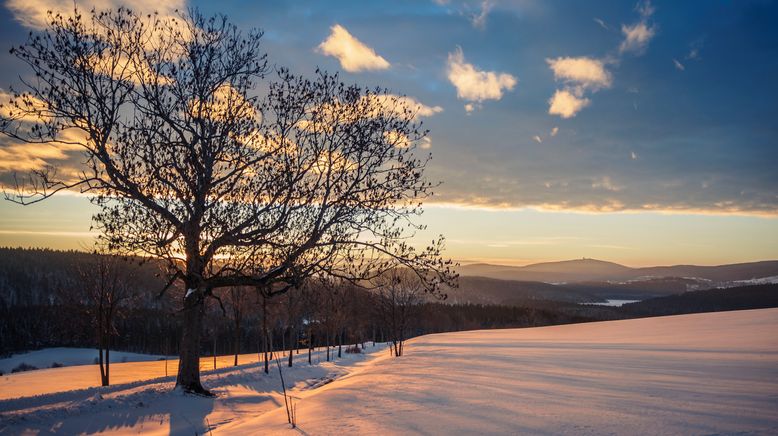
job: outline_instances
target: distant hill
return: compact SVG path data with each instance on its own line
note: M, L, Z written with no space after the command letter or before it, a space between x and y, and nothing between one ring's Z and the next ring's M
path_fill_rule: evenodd
M506 280L529 281L552 283L607 282L622 282L667 277L704 279L713 282L729 282L774 276L778 276L778 260L714 266L705 266L683 265L633 268L611 262L592 259L579 259L565 261L540 263L520 267L488 264L472 264L460 266L459 273L463 276L478 276Z
M585 290L573 289L541 282L503 280L484 277L474 277L464 276L459 279L459 287L455 289L447 288L442 290L448 295L447 302L451 304L498 304L511 305L520 304L532 300L549 300L573 303L602 302L602 298L595 296Z

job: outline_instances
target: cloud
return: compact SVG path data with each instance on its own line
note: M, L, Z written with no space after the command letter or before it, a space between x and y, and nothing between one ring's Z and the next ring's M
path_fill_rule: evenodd
M619 53L629 53L642 54L647 47L649 42L656 35L656 30L654 26L650 25L648 21L653 14L655 10L649 1L637 4L636 9L641 17L640 21L631 25L622 25L621 29L624 39L619 47Z
M537 135L534 135L532 139L538 143L542 143L543 142L541 137Z
M680 62L676 59L673 59L674 66L678 69L678 70L683 71L685 70L685 66Z
M626 25L622 25L622 32L625 37L619 48L620 53L631 52L640 54L644 51L648 44L655 34L655 29L642 22L640 22L630 26Z
M74 11L74 4L82 12L87 12L94 8L98 11L102 10L115 9L121 6L129 7L137 12L144 13L157 12L163 16L174 16L176 10L186 10L186 4L185 0L91 0L35 0L9 0L4 4L11 12L16 20L26 27L36 29L42 29L46 27L48 22L48 10L66 16L72 16Z
M587 57L560 57L553 59L545 59L553 73L555 80L560 81L565 85L564 89L556 90L554 94L549 101L549 114L569 118L573 117L582 109L590 104L590 100L584 97L584 91L596 92L600 89L612 87L612 74L607 70L603 61L598 59Z
M553 137L557 135L559 130L559 128L557 127L553 127L550 132L550 136Z
M581 110L590 104L590 100L573 94L573 92L566 90L556 90L553 96L549 100L549 109L548 113L551 115L558 115L565 119L573 117Z
M607 24L601 19L596 17L592 19L601 27L606 30L609 30L609 28Z
M58 141L46 143L27 143L17 142L4 138L0 143L0 172L24 172L42 169L56 161L60 161L59 166L64 168L60 168L60 175L74 171L68 163L62 163L83 149L81 145L87 142L86 134L73 128L61 132L57 137Z
M583 88L595 90L610 87L612 83L612 76L606 69L603 61L597 59L586 57L560 57L553 59L545 59L553 73L555 80L563 82L570 85L579 86Z
M471 18L471 22L474 27L480 29L484 29L486 25L486 20L489 13L492 7L492 3L488 0L483 0L481 3L481 11L477 14L473 14Z
M421 117L429 117L442 112L444 109L440 106L428 106L409 96L400 96L388 94L389 95L378 95L376 96L388 109L390 105L391 107L400 110L404 107L409 109L414 112L416 118Z
M342 68L349 72L357 72L371 70L382 70L390 68L390 63L380 56L372 49L351 35L345 28L337 24L332 26L330 35L317 47L318 51L325 55L334 57L338 59Z
M448 78L457 90L457 95L459 99L480 103L486 100L500 100L505 92L513 89L517 82L516 77L506 73L479 70L473 65L466 62L461 47L448 55ZM474 110L477 106L466 105L467 112Z
M630 154L631 159L633 160L637 160L638 158L638 156L636 152L632 151Z
M624 187L614 184L609 176L603 176L592 181L591 186L592 188L614 192L618 192L624 189Z

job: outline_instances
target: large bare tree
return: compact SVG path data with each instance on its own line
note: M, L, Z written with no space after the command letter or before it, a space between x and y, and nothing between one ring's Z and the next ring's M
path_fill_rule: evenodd
M312 275L328 275L356 282L367 280L398 264L415 271L428 290L454 278L450 262L440 259L441 239L418 251L406 242L418 227L414 221L434 185L423 176L430 155L419 156L417 146L425 135L416 117L418 109L384 91L343 85L337 77L319 71L311 81L281 69L270 73L260 47L261 31L242 32L221 16L206 18L193 11L174 19L138 15L126 9L65 17L52 14L49 26L12 52L33 71L1 112L0 132L18 141L58 145L84 153L81 171L59 171L51 165L34 171L6 197L23 204L39 201L67 188L87 193L102 210L93 218L104 242L113 252L166 259L172 284L180 281L185 287L182 318L183 328L177 386L189 392L209 394L200 383L199 354L204 302L216 288L239 286L259 287L269 297L299 285Z

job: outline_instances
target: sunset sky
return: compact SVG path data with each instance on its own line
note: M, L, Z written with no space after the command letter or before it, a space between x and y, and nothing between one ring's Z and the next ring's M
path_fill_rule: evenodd
M584 257L615 261L633 266L682 263L715 264L778 258L778 29L778 3L769 1L722 1L676 2L496 0L476 1L252 1L208 3L177 0L76 0L84 8L125 5L167 13L194 5L207 14L223 12L242 28L261 27L270 63L310 76L317 67L338 72L346 82L385 87L418 101L433 158L427 176L441 183L421 220L430 228L418 236L420 244L439 232L447 236L447 255L460 261L516 264ZM96 210L83 195L66 194L29 207L0 201L0 245L69 248L87 247L90 239L90 215ZM46 9L73 8L71 0L4 0L0 9L0 97L29 73L6 49L24 42L28 32L43 25ZM47 148L22 146L0 138L0 183L9 184L13 174L48 163L75 164L79 154Z

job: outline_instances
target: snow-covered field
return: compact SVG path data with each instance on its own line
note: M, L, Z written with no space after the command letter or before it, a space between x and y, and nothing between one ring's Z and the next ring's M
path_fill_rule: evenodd
M297 401L299 431L310 434L778 434L778 308L522 329L479 331L430 335L411 340L403 358L390 358L384 347L370 356L350 356L338 362L310 367L304 363L284 373ZM133 383L105 389L99 388L0 401L0 433L49 432L72 434L106 431L121 433L234 434L289 433L276 369L267 377L252 362L238 369L220 369L204 377L204 382L219 395L215 400L171 393L172 378ZM86 366L38 371L39 375L50 372L50 384L61 383L56 371L95 369ZM0 389L7 389L5 376ZM125 363L128 367L145 363Z

